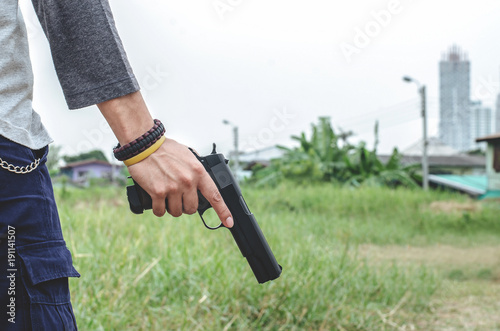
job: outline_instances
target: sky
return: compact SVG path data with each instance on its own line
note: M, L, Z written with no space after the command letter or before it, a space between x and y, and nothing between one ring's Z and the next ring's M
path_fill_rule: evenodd
M239 150L246 152L278 144L291 146L295 143L290 137L304 132L309 135L311 126L321 116L329 116L335 131L353 131L352 143L363 141L371 148L374 142L374 123L379 120L379 153L390 153L394 147L403 150L422 138L422 122L417 84L403 82L402 77L408 75L426 86L429 136L437 136L439 120L439 61L450 46L456 44L466 52L471 63L471 98L493 108L500 89L500 43L497 38L500 28L500 0L458 1L404 0L312 1L280 0L202 0L180 1L154 0L110 0L111 6L120 36L151 113L165 124L168 137L195 148L202 154L210 153L212 141L218 144L218 150L226 154L233 148L233 131L231 125L222 124L225 119L239 128ZM74 154L101 148L109 157L116 140L96 106L74 111L68 110L52 64L48 45L29 0L20 0L28 30L32 63L35 76L34 109L40 114L56 145L61 145L63 154Z

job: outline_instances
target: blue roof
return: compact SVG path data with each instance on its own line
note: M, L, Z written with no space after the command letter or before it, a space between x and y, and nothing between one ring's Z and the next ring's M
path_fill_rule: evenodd
M480 176L466 175L429 175L429 180L434 183L449 187L466 193L470 195L478 197L484 195L487 191L487 176L485 175Z

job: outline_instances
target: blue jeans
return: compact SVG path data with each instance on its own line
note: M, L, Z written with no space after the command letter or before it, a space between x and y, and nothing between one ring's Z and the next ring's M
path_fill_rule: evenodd
M63 238L58 214L48 170L45 164L47 159L48 147L35 151L0 136L0 159L14 165L25 166L40 158L40 165L32 172L25 174L16 174L0 167L0 330L77 330L76 323L70 299L68 284L68 277L80 277L79 273L74 269L70 252L67 248Z

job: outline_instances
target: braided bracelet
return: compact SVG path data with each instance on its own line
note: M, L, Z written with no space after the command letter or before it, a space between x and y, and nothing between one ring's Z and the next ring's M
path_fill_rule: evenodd
M127 144L128 147L121 151L117 150L114 154L117 159L121 161L132 157L140 153L151 146L153 144L165 133L165 130L162 123L157 129L149 133L149 132L142 136L137 139L132 143Z
M121 161L129 159L143 152L157 142L165 133L165 129L162 123L158 119L154 119L154 126L144 134L132 141L122 146L121 147L119 143L113 150L115 158Z

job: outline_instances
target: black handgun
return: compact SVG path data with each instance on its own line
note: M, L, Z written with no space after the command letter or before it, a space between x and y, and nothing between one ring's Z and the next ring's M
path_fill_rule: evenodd
M250 211L243 197L239 186L235 180L227 164L228 162L222 154L216 152L216 148L214 143L212 153L204 157L200 157L192 150L193 153L203 165L215 183L224 201L228 207L233 217L234 223L233 227L229 229L241 252L248 262L258 282L263 283L278 278L282 272L282 268L277 262L254 216ZM143 189L134 181L133 185L127 186L127 194L131 211L136 214L142 214L144 210L152 208L152 200L148 193ZM213 230L223 227L222 223L215 227L208 226L203 218L203 214L207 209L212 208L210 204L202 194L198 190L199 203L198 208L198 212L204 224L208 229Z

